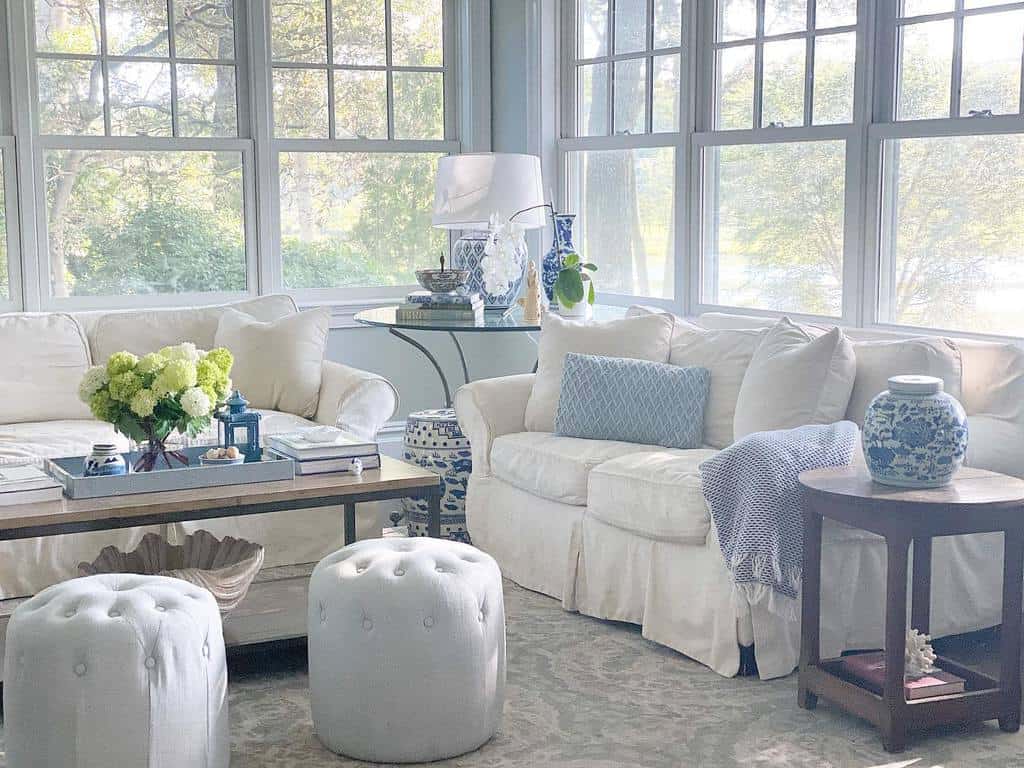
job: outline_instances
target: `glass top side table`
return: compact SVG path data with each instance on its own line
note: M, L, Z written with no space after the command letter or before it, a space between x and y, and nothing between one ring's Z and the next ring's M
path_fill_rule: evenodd
M507 313L485 312L483 321L478 323L459 321L428 320L424 321L397 321L397 306L388 306L361 311L355 315L356 322L368 326L387 328L389 333L413 346L426 356L440 378L444 392L446 409L452 406L452 394L448 379L443 369L428 348L402 331L421 331L444 332L450 336L457 349L465 383L471 382L468 364L457 334L464 333L477 333L540 332L540 324L526 324L522 319L522 309L517 307ZM595 305L589 322L603 322L624 317L625 309L621 307Z

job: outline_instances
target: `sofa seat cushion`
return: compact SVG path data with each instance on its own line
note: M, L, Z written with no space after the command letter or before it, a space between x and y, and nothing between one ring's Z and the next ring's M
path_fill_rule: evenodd
M82 456L88 454L93 444L99 442L112 442L122 451L129 450L128 440L113 429L112 425L94 420L82 419L0 424L0 464L39 462L43 459L70 456ZM315 425L312 421L285 412L261 410L261 435L277 434ZM215 443L217 439L217 425L214 421L207 430L195 440L200 443Z
M493 444L491 454L492 474L507 483L538 496L571 505L586 506L588 477L593 468L611 459L631 454L666 450L660 447L617 441L604 441L560 436L544 432L522 432L498 437Z
M611 459L594 468L590 473L587 514L607 524L657 540L694 544L704 544L710 525L710 516L702 491L699 465L718 452L710 449L666 450L630 454Z

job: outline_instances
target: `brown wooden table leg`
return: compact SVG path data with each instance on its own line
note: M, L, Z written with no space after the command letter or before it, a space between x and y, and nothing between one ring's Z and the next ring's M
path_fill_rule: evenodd
M801 652L799 668L798 697L798 707L810 710L816 707L818 696L807 689L806 682L806 670L820 662L820 587L822 516L815 511L812 504L805 499L804 510L803 553L801 599Z
M909 538L899 536L887 538L885 649L886 674L883 695L887 708L882 737L884 749L889 752L902 752L906 747L906 702L904 690L908 559Z
M911 614L911 626L926 635L929 631L930 615L931 576L932 552L932 537L918 537L913 539L912 595Z
M356 541L356 507L355 503L344 503L344 544L347 545Z
M1006 732L1018 732L1020 725L1021 695L1021 650L1022 594L1024 590L1024 534L1020 531L1005 531L1004 536L1004 554L1000 664L1000 685L1006 700L1007 713L999 718L999 727Z

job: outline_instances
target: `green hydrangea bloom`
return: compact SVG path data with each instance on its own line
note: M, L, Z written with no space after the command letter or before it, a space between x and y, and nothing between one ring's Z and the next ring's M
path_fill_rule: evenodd
M196 364L197 375L196 379L198 386L216 388L221 387L227 382L227 374L218 366L216 362L205 357Z
M122 405L113 399L106 390L101 390L92 395L89 401L90 409L92 413L98 420L111 423L115 423L119 420L122 410Z
M230 351L223 347L219 347L209 351L204 359L213 363L222 371L225 376L229 375L233 364L233 356Z
M179 359L169 361L157 376L153 387L161 392L176 393L196 385L196 365L191 362Z
M136 366L136 372L144 376L158 373L163 368L166 363L166 359L158 353L150 353L141 357Z
M146 418L152 415L158 399L154 392L149 389L140 389L131 400L130 407L134 414L141 418Z
M112 398L125 403L129 403L135 395L143 386L143 378L131 370L111 377L111 379L108 389Z
M125 351L112 354L107 363L107 371L112 380L115 376L132 371L136 366L138 359L135 355Z

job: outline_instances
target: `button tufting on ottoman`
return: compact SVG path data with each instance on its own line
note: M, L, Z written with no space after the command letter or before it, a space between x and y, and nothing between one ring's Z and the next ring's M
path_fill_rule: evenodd
M213 595L186 582L168 577L107 574L69 580L44 590L15 610L7 627L3 695L6 750L9 768L63 767L74 768L228 768L230 756L226 667L220 615Z
M468 545L438 539L366 539L325 557L315 568L309 587L308 640L312 714L318 738L329 750L359 759L377 762L424 762L447 758L476 749L492 737L501 723L505 682L505 631L501 573L492 557Z

